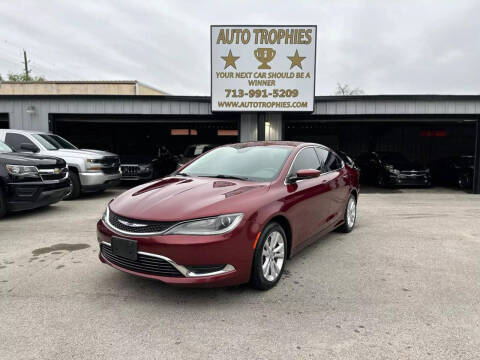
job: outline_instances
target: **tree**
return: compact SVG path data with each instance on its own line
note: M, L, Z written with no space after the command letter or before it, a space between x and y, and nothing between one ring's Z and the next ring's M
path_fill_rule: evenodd
M36 82L45 81L45 78L42 76L31 76L24 73L17 74L9 73L8 76L8 81L23 82Z
M347 96L356 95L363 95L364 93L364 91L363 90L359 88L351 89L349 85L347 84L341 85L343 84L337 83L337 89L335 93L335 95Z

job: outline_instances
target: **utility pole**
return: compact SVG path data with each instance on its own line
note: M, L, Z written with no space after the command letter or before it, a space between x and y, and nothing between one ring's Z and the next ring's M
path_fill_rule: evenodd
M25 81L29 81L30 79L30 75L29 77L30 70L28 68L28 64L27 55L25 50L23 50L24 56L25 75Z

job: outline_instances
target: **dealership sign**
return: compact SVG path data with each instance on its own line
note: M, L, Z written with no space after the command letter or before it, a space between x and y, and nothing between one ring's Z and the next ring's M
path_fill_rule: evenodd
M313 111L314 101L316 50L316 26L211 26L211 87L212 111L255 111L259 112L278 111Z

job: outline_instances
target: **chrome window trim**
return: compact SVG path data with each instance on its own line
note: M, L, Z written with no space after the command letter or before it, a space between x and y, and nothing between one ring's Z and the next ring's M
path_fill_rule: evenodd
M161 255L140 251L137 251L137 254L158 258L163 260L167 262L178 270L184 277L197 278L202 277L213 276L217 275L224 274L234 271L236 269L232 265L226 264L224 268L220 270L208 273L201 273L201 274L188 270L185 266L177 264L176 262L169 258ZM110 243L103 241L100 243L110 247L112 247ZM107 259L104 260L108 261Z
M302 147L297 153L294 158L284 179L284 185L288 185L289 183L287 182L288 176L297 157L303 150L309 148L313 148L315 152L315 148L321 148L325 150L330 151L336 156L340 159L342 166L338 169L322 173L319 175L321 176L337 171L338 171L345 168L345 162L340 158L336 152L324 146L320 145L307 145L309 146ZM309 180L311 179L304 179L302 180L298 180L297 183L302 181Z

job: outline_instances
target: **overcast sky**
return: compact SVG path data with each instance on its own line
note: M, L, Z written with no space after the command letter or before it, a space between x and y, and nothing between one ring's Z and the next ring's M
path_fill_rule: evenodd
M209 95L210 87L209 24L314 24L318 25L316 95L334 94L337 83L346 83L364 90L366 94L425 93L480 94L480 20L480 1L476 0L369 0L269 1L265 0L209 1L121 1L77 0L37 1L14 0L1 2L0 27L0 74L22 71L22 49L26 48L34 75L43 75L49 80L138 80L173 94L184 95Z

